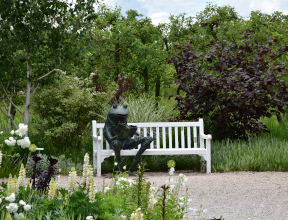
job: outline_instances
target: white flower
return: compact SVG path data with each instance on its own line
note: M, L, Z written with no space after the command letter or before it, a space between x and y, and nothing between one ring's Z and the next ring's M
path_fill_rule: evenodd
M126 165L122 168L125 170L126 170Z
M19 213L18 218L19 219L21 220L24 219L24 214L23 213Z
M198 210L197 209L193 209L193 213L196 214L197 214Z
M13 135L15 132L13 129L10 133Z
M5 198L5 200L10 202L11 203L15 201L15 193L12 193L10 196Z
M181 202L179 203L180 207L183 207L184 205L185 204Z
M111 189L112 188L106 187L104 189L104 193L105 193Z
M83 176L84 180L83 180L85 184L86 184L88 176L88 173L89 169L88 171L89 163L89 155L87 152L84 157L83 172Z
M93 220L93 217L92 216L88 216L87 215L86 220Z
M169 175L173 175L175 170L175 168L173 167L171 167L169 173Z
M7 211L11 213L13 213L17 212L18 208L17 204L15 203L11 203L7 206L6 207Z
M14 132L21 137L24 136L28 129L28 125L25 125L22 123L19 124L19 129Z
M119 164L116 162L113 164L116 166Z
M3 131L1 131L0 134L3 134Z
M29 148L29 147L31 144L29 137L25 137L24 139L17 140L17 144L20 146L21 146L22 149Z
M173 190L175 186L173 185L168 186L170 187L169 190L170 192L173 191Z
M0 205L2 203L2 199L0 197Z
M189 208L189 212L193 212L193 208Z
M14 213L14 217L15 219L19 219L19 217L18 213Z
M192 199L188 199L189 204L192 204L193 200Z
M22 199L21 201L20 199L19 204L25 206L26 204Z
M9 137L9 140L5 140L4 142L9 146L15 146L16 142L16 141L13 137Z
M68 182L68 196L71 196L74 190L78 187L77 180L77 175L76 171L74 167L72 167L69 173Z
M182 201L184 200L184 197L180 197L179 200Z
M204 212L202 213L207 214L207 209L206 209L202 211Z
M92 76L96 75L93 71L90 75L90 77L94 77Z
M31 205L28 204L23 207L25 211L29 211L31 209Z

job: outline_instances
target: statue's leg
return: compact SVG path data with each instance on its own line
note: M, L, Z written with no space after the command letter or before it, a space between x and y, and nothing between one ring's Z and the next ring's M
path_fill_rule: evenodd
M136 176L135 174L131 172L132 167L134 166L139 159L140 157L143 153L149 146L150 144L153 140L153 138L151 137L141 137L140 139L136 138L135 142L136 146L134 148L139 144L141 143L141 147L137 153L129 168L128 172L130 176Z
M114 141L116 142L112 142L111 146L115 153L117 162L118 164L119 170L122 175L123 171L121 160L120 152L121 148L119 144L121 144L117 141L118 142Z

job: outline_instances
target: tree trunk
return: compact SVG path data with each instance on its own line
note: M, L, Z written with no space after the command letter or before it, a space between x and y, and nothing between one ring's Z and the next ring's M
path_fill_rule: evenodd
M155 96L156 98L160 96L160 74L157 74L156 80L155 91ZM158 108L158 99L156 102L156 106L155 106L157 110Z
M28 60L27 65L27 78L26 95L25 107L24 118L24 125L28 125L29 123L29 113L30 101L31 85L31 81L32 69L31 65ZM25 135L25 137L28 137L28 130Z
M9 123L10 123L11 128L15 126L13 125L16 123L13 123L15 118L16 113L16 109L10 102L9 114L11 118Z
M114 79L116 83L118 80L118 76L120 72L119 67L120 57L119 53L119 49L120 47L118 42L116 43L115 44L115 49L114 56L114 60L116 67L114 75Z
M148 70L146 66L143 70L144 84L145 92L148 93L149 89L149 80L148 82L149 79Z

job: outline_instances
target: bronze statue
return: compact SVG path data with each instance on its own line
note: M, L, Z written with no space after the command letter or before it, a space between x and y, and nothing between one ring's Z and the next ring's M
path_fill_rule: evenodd
M127 125L127 119L129 114L128 105L120 106L114 105L109 109L107 119L105 123L104 130L104 136L114 151L115 153L120 173L123 173L123 168L122 168L120 152L121 149L126 150L130 150L136 148L140 143L141 146L128 170L129 176L137 176L131 172L132 168L143 153L149 146L153 139L152 137L141 137L137 130L136 126ZM136 134L138 136L133 139L130 138Z

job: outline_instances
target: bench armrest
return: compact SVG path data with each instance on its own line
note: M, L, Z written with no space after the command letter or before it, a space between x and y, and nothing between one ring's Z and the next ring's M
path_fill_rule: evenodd
M101 142L99 141L102 141L102 137L100 136L94 136L92 135L93 140Z
M208 139L206 140L211 139L212 139L212 135L208 134L209 135L201 134L200 133L200 138L204 139Z

